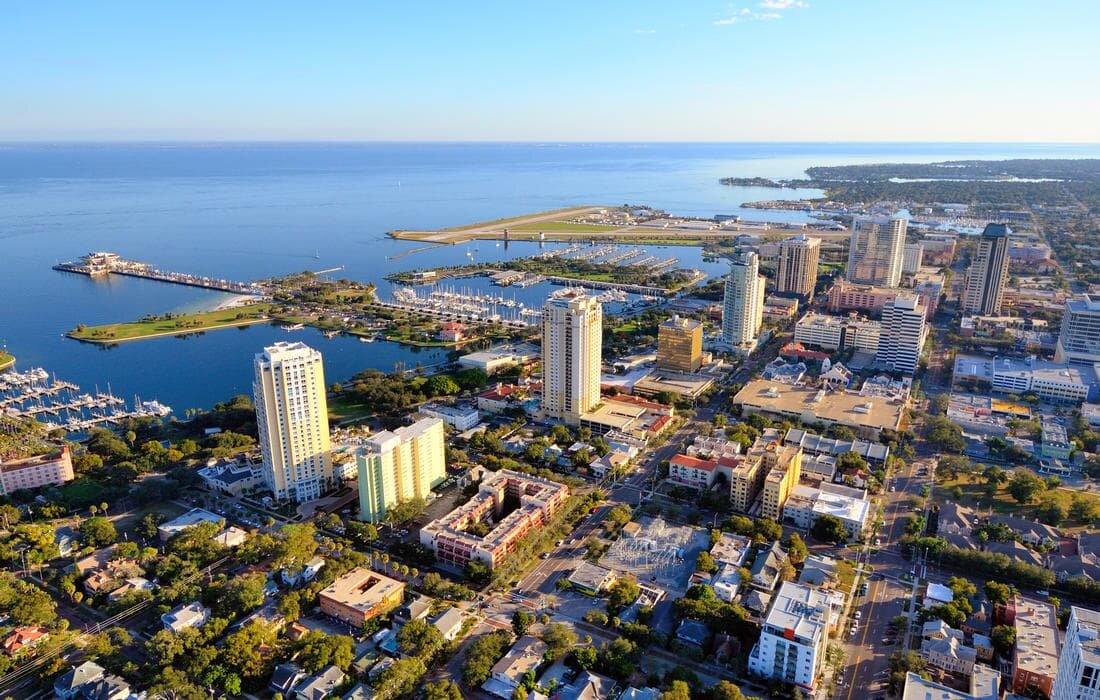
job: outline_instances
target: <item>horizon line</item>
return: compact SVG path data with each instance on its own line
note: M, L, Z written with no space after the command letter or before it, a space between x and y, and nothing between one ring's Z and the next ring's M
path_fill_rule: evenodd
M313 138L259 138L251 139L229 138L114 138L95 139L79 138L46 138L8 139L0 137L0 146L38 145L167 144L276 144L339 145L743 145L787 144L792 145L1015 145L1038 146L1100 146L1100 141L1019 141L1005 140L983 141L953 140L815 140L811 139L709 140L611 140L589 139L526 139L510 140L470 139L335 139Z

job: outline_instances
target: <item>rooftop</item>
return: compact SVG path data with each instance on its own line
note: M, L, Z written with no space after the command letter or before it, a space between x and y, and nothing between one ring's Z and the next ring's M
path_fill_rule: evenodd
M1072 606L1071 610L1077 621L1077 633L1081 648L1081 654L1083 661L1093 666L1100 666L1100 612L1083 608L1076 606Z
M820 389L779 384L760 379L751 381L742 388L733 399L733 403L763 411L812 420L820 420L876 430L890 429L895 431L900 427L905 409L905 402L866 397L845 392L831 392Z
M1015 624L1016 634L1016 667L1037 675L1054 676L1057 670L1059 649L1055 609L1046 603L1017 596L1015 600L1016 614Z
M828 621L830 601L828 596L818 589L789 581L782 584L764 621L765 628L771 633L795 639L800 643L815 645L822 635L826 634Z
M377 573L365 567L358 567L338 578L319 594L345 606L358 609L366 612L404 586L402 582Z

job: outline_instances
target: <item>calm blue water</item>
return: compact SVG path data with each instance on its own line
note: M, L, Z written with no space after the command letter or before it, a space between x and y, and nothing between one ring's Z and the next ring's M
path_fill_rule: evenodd
M923 162L954 158L1098 156L1100 146L1057 146L946 144L405 144L0 145L0 338L24 367L42 366L87 388L110 386L118 395L160 400L176 408L206 407L235 393L250 392L251 356L272 340L292 338L307 341L325 352L327 380L337 382L368 366L386 370L439 360L440 353L346 339L327 340L311 330L291 334L268 327L219 331L183 339L169 338L102 348L66 340L61 334L76 325L131 320L143 314L210 304L216 293L130 279L100 281L52 271L49 266L92 250L110 250L163 268L243 280L346 265L341 276L380 283L389 271L464 262L469 249L478 261L532 254L538 244L455 246L391 260L387 257L417 246L384 237L394 228L437 228L573 205L639 203L686 215L737 213L741 202L781 196L774 191L720 186L720 176L798 177L810 165L892 161ZM684 265L708 269L695 249L650 248L654 255L680 255ZM802 220L801 212L741 212L749 219ZM516 296L536 303L546 288L516 290Z

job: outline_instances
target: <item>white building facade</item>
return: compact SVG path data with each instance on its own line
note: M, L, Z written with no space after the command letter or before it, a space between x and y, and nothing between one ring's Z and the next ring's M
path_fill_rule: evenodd
M882 328L876 357L876 361L884 364L896 371L910 376L914 374L927 337L927 327L925 309L918 297L900 297L884 305L882 316Z
M742 347L754 344L759 334L763 321L763 311L765 284L765 278L759 274L759 257L753 252L747 252L732 262L725 286L723 305L722 328L725 341L733 347Z

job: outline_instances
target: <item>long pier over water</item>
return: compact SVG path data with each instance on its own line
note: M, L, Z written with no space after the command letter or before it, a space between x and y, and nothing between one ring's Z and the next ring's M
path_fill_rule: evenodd
M123 259L117 253L103 252L93 252L76 261L60 263L53 266L54 270L76 273L96 277L115 274L238 294L261 295L265 293L261 286L256 283L235 281L160 270L147 263Z

